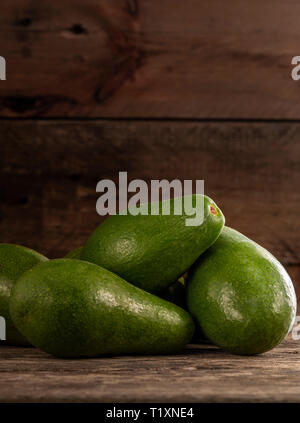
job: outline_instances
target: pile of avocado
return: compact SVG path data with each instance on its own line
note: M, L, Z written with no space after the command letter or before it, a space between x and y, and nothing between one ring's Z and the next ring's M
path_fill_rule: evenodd
M225 220L221 211L209 197L203 195L204 211L203 223L198 226L187 226L185 211L180 215L174 213L176 202L183 202L185 197L168 200L170 204L170 215L164 215L159 207L159 214L120 214L108 217L93 233L84 246L71 252L64 258L50 260L35 251L18 245L0 244L0 315L6 319L6 343L13 345L33 345L54 356L68 358L83 358L119 354L167 354L179 352L193 338L195 330L216 345L234 354L249 355L262 353L271 349L283 340L293 325L296 312L296 298L292 282L282 265L265 249L233 229L224 226ZM192 196L193 203L197 198L198 194Z

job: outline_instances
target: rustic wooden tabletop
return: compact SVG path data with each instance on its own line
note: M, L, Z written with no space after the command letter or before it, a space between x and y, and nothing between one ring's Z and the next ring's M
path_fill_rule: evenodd
M300 402L300 342L288 339L275 349L262 355L249 357L236 356L226 353L211 345L190 345L183 353L170 356L135 356L113 357L82 360L68 360L56 359L34 348L20 348L5 346L0 346L0 402L7 402Z

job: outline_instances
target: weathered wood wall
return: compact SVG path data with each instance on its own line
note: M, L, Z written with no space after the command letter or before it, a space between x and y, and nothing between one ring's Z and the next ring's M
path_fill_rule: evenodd
M292 121L300 118L299 84L291 79L291 57L299 54L300 33L299 26L300 4L295 0L280 1L276 0L228 0L225 7L221 0L183 2L178 0L143 1L133 0L40 1L36 0L15 0L0 4L0 55L7 59L7 81L0 81L0 227L1 241L21 243L35 248L52 257L56 257L81 244L100 220L95 210L97 181L102 178L116 178L119 171L128 171L129 178L154 179L158 178L205 179L205 190L224 210L228 224L242 231L269 249L288 266L295 279L299 281L300 249L300 230L298 216L300 193L300 124Z
M227 0L225 5L223 0L198 1L162 0L141 1L137 0L42 0L15 0L0 3L0 54L8 59L8 81L0 86L0 112L2 116L82 116L104 117L239 118L298 119L300 115L300 105L299 98L300 86L291 79L291 58L299 53L300 34L299 29L300 3L296 0Z

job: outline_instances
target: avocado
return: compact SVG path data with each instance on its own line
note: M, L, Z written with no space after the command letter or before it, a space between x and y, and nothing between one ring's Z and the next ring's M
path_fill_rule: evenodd
M56 259L38 265L21 276L14 287L10 302L10 312L17 329L35 346L57 357L91 357L103 355L136 353L141 354L150 354L171 353L181 350L193 336L194 324L190 315L179 307L142 290L130 284L111 272L94 264L74 259Z
M234 229L225 227L215 244L202 255L193 266L189 274L187 285L187 300L188 308L204 333L212 342L226 350L236 354L245 355L259 354L272 349L283 340L291 328L294 321L296 310L296 298L294 288L290 278L284 268L268 251Z
M12 288L18 278L26 271L38 264L47 260L47 258L33 250L22 246L10 244L0 244L0 316L4 317L6 324L6 343L13 345L29 345L28 341L17 331L13 324L9 314L9 300Z
M164 299L174 304L175 304L184 309L187 309L186 300L186 289L185 289L183 277L181 277L168 287L159 293L159 297Z
M68 252L65 256L65 258L80 259L81 252L83 247L81 247L83 246L79 247Z
M188 276L188 271L185 274L167 288L158 294L160 297L188 311L186 300L186 280ZM196 344L202 343L206 343L209 341L203 333L199 325L197 325L194 332L193 338L191 339L191 343Z
M84 245L80 258L99 265L117 274L130 283L152 293L158 293L177 280L208 247L213 244L218 237L224 225L224 217L221 211L209 197L198 194L192 196L181 197L157 203L146 203L141 206L141 210L146 211L148 215L142 214L132 215L130 209L128 214L118 214L109 217L98 227ZM187 214L183 211L180 215L174 213L175 207L187 201L188 197L192 200L194 207L197 199L203 202L204 214L202 225L194 226L186 225ZM151 214L153 204L159 204L159 215ZM169 215L162 214L163 206L167 204L171 207Z

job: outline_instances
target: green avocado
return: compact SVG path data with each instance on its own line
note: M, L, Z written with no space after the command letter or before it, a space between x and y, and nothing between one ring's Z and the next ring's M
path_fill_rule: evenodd
M65 258L80 259L80 257L82 250L83 246L79 247L68 252L65 256Z
M273 348L283 340L291 328L294 321L296 310L296 298L293 285L287 273L283 267L268 251L240 233L226 226L214 245L201 256L192 268L187 281L187 300L188 308L206 336L215 344L233 353L243 355L251 355L265 352Z
M186 287L185 289L183 278L180 278L168 287L159 293L159 297L164 299L174 304L175 304L184 309L187 309L186 300Z
M81 259L97 264L117 274L129 282L149 292L157 293L166 288L180 277L205 250L216 241L224 225L224 217L221 211L209 197L199 195L180 197L162 202L143 204L139 210L148 214L130 214L132 210L126 215L120 214L111 216L102 223L94 232L84 246L81 255ZM175 215L174 210L188 199L192 200L194 207L196 204L196 200L203 203L203 222L197 226L188 226L186 220L189 216L184 212L186 208L182 207L183 213ZM162 207L168 203L170 207L170 215L162 214ZM151 208L154 204L159 205L159 215L151 214Z
M13 289L10 304L10 312L17 329L35 346L57 357L91 357L103 355L136 353L141 354L150 354L171 353L181 350L191 339L194 329L194 323L189 313L170 303L130 284L111 272L96 265L75 259L57 259L40 264L22 275Z
M167 288L158 294L160 297L172 303L177 305L187 311L186 294L186 280L188 276L187 271L183 276L176 281ZM191 339L191 343L196 344L205 342L206 344L208 340L203 333L198 324L195 329L193 338Z
M6 325L6 343L13 345L29 345L28 341L17 331L13 324L9 314L9 299L11 294L11 290L17 279L26 271L38 264L47 260L47 258L40 254L28 248L22 246L10 244L0 244L0 316L4 317Z

